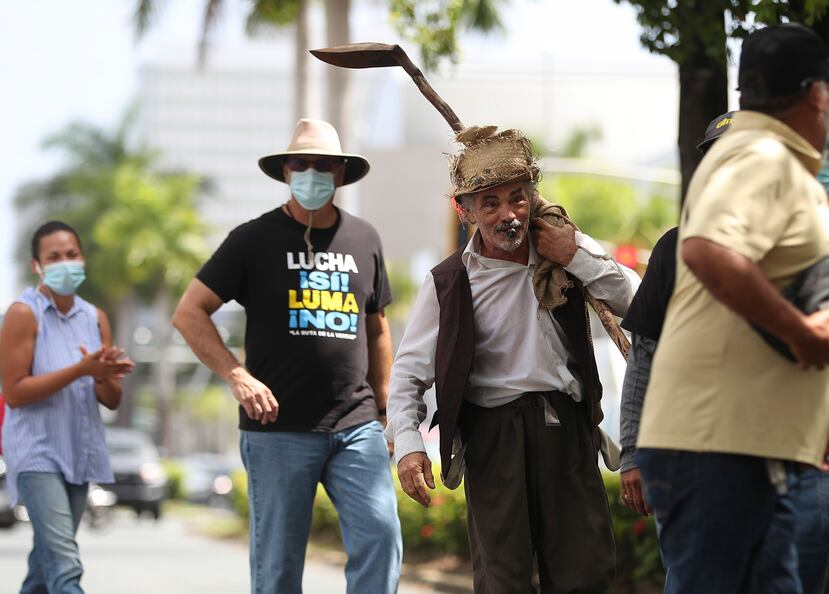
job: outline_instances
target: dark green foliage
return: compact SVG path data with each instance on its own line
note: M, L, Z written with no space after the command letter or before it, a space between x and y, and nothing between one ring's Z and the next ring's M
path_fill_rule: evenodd
M266 26L284 27L293 24L297 17L300 5L300 0L250 0L251 8L247 18L246 27L248 34L254 33L259 27Z
M421 66L426 70L434 69L441 58L448 57L453 61L457 61L458 51L457 36L460 29L468 29L485 33L503 32L503 25L498 10L505 0L390 0L391 20L400 34L418 45L421 51Z
M829 7L829 0L613 0L616 4L628 3L635 8L638 20L642 28L641 41L644 47L655 53L665 55L680 65L703 54L717 62L725 60L727 51L725 43L727 36L743 37L759 25L779 23L789 21L800 22L816 29L820 27Z
M678 1L660 0L612 0L618 4L625 2L634 5L642 31L640 39L644 47L655 53L666 55L676 63L683 63L696 58L701 54L706 55L714 62L725 64L726 55L726 34L724 26L725 12L731 9L732 5L743 3L732 0L682 0Z
M298 14L300 5L304 0L246 0L250 7L246 22L246 29L249 35L264 26L272 26L283 27L293 24ZM202 14L202 29L198 45L199 59L199 64L203 66L205 62L208 45L209 37L220 17L225 4L223 0L205 0L204 8ZM162 3L157 0L136 0L133 21L137 38L142 38L154 24Z

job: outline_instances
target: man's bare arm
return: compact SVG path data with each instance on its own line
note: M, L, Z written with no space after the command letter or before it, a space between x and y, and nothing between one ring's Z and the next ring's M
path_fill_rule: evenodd
M821 312L808 316L804 315L786 299L765 277L759 267L745 256L706 239L694 237L682 241L681 255L685 263L702 284L715 298L750 322L766 329L786 342L802 366L822 368L829 360L829 312Z
M175 311L172 320L174 327L179 331L198 358L207 366L228 383L234 395L252 419L259 420L264 424L274 421L278 414L278 403L268 387L252 376L224 344L215 325L210 317L222 304L221 298L213 291L198 279L193 279L188 286Z
M210 316L221 307L222 301L219 296L198 279L193 279L186 289L173 315L172 324L182 335L198 358L219 376L228 381L232 371L242 365L224 344L218 331Z
M391 336L388 321L383 311L373 314L366 315L366 325L368 349L368 367L367 380L373 391L375 396L376 405L379 411L386 411L388 396L388 390L392 360L392 347ZM382 425L386 425L385 413L383 412L381 419Z

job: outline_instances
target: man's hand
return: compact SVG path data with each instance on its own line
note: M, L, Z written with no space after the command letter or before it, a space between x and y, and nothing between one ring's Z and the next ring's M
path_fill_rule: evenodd
M634 468L621 473L621 495L623 504L644 516L651 515L652 510L645 499L641 484L640 470Z
M262 425L275 421L278 415L279 407L277 400L268 387L251 375L245 368L240 366L231 371L228 382L234 396L244 409L250 418L260 421Z
M680 252L683 261L706 289L719 301L743 318L766 329L783 340L790 348L801 368L806 369L813 367L821 369L829 362L829 311L825 310L805 316L771 284L757 264L744 255L700 237L689 237L682 242Z
M398 476L402 487L405 493L414 500L425 507L429 506L431 499L426 489L427 485L430 489L435 489L435 484L431 469L431 463L427 455L423 452L413 452L403 457L398 463Z
M784 338L798 361L801 368L806 369L813 367L821 370L829 361L829 308L811 314L804 319L804 325L793 336Z
M532 240L538 254L549 261L564 266L568 266L576 252L577 246L575 238L575 228L569 224L559 227L549 224L541 218L534 218L532 222Z

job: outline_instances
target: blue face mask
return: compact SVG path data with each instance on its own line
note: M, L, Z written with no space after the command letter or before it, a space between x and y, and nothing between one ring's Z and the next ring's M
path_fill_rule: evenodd
M829 159L825 158L823 164L822 168L817 175L817 179L824 187L829 195ZM824 157L829 149L829 145L827 145L827 150L824 151Z
M332 197L335 191L334 176L333 172L319 172L310 167L303 171L291 171L290 188L292 194L303 208L310 211L314 211L323 207Z
M63 296L73 295L86 278L84 267L84 262L79 260L69 260L48 264L42 267L42 278L43 284L56 293Z

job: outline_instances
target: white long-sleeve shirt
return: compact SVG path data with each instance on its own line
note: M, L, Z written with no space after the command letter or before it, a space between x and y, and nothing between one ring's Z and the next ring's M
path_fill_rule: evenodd
M574 374L565 334L546 309L540 307L534 294L532 278L539 257L531 242L528 265L480 256L480 237L476 232L461 256L469 278L473 304L475 349L466 398L478 406L495 407L508 403L525 392L558 390L569 394L577 401L582 399L581 381ZM425 450L419 427L427 414L423 396L434 382L435 360L439 323L439 309L433 277L428 274L415 301L391 371L386 438L395 443L395 454L398 461L407 454ZM580 280L593 296L606 302L616 315L623 316L639 283L639 275L610 258L596 241L584 234L576 232L577 250L566 270Z

